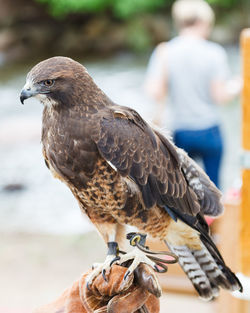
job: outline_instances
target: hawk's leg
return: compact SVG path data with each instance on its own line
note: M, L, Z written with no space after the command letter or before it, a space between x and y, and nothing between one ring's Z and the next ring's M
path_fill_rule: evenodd
M95 225L107 244L108 249L106 258L103 263L97 263L93 265L93 271L89 274L88 279L88 284L90 285L97 276L101 273L102 273L104 280L108 280L107 279L105 274L109 272L110 269L113 264L118 263L119 259L120 259L119 254L118 242L122 244L122 240L121 239L125 237L124 232L124 228L122 225L113 223L106 223L98 224L96 223Z
M109 267L109 269L112 265L112 264L116 263L120 260L119 253L118 243L114 241L106 243L108 244L108 250L106 260L110 262ZM106 271L105 267L104 269L103 267L102 273L104 280L107 280L106 275L105 277Z

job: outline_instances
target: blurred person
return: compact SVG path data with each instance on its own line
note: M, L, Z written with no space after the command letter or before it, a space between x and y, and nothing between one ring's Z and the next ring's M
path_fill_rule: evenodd
M145 84L146 92L158 103L153 123L160 125L162 121L162 114L165 104L165 96L169 95L173 117L173 139L176 145L183 149L193 158L201 158L208 175L218 188L219 184L219 172L223 150L223 141L220 129L220 120L216 105L226 103L233 99L240 92L241 86L240 78L229 79L229 69L226 52L222 46L207 40L211 32L214 22L214 13L208 3L202 0L179 0L174 3L172 10L172 16L179 33L176 37L168 42L160 43L153 52L148 65Z

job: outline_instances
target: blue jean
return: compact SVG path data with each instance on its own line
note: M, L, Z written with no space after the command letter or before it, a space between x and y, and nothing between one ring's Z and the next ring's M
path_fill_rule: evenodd
M178 130L174 132L173 138L176 145L186 151L190 157L194 159L201 158L204 164L205 170L207 174L217 187L219 187L219 175L221 162L223 151L223 142L219 126L215 126L210 128L201 130Z

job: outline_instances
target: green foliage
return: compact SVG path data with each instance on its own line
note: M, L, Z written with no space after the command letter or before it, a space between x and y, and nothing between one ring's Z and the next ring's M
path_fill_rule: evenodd
M216 5L218 7L225 8L229 8L234 7L238 4L240 3L238 2L243 2L244 0L206 0L209 4L213 6L214 5ZM248 0L245 0L246 1Z
M151 12L159 10L163 8L169 8L175 0L33 0L38 2L43 3L48 6L48 8L51 14L58 17L62 17L70 13L83 12L87 12L96 13L105 11L109 11L115 16L119 18L127 19L137 14L151 11ZM224 9L226 8L231 9L237 8L250 0L205 0L213 6Z
M51 14L58 17L63 16L69 13L84 12L101 12L106 10L110 10L114 16L121 18L127 18L138 13L149 11L153 11L160 7L166 3L170 3L174 0L35 0L35 1L46 4Z
M138 13L146 12L151 11L155 11L162 6L167 2L173 2L170 0L119 0L115 0L113 3L113 11L116 16L124 18L129 18L129 17Z
M35 1L43 3L47 5L51 14L58 17L63 16L69 13L86 12L99 12L105 10L109 5L112 0L37 0Z

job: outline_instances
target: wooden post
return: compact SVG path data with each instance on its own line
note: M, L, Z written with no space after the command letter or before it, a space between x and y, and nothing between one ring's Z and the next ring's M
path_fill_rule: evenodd
M241 44L243 63L243 80L244 82L242 94L242 109L243 113L242 130L242 144L243 148L246 153L248 153L250 159L250 29L246 29L242 32L241 39ZM250 168L243 168L242 183L242 195L241 218L241 228L240 237L241 253L240 268L243 274L250 277Z
M246 276L250 276L250 29L245 29L241 35L241 45L242 61L243 79L242 102L242 145L244 152L242 166L243 170L242 177L242 196L241 203L235 206L231 205L227 205L225 214L220 222L218 231L221 237L221 247L222 253L225 257L226 261L233 270L242 272ZM241 300L234 297L228 292L222 291L217 303L217 313L250 313L250 302L246 300ZM230 241L226 239L230 237Z

